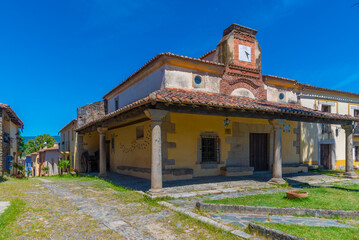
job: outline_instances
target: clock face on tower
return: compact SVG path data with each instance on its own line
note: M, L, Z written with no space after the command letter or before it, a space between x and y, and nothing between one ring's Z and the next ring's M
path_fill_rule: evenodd
M239 60L242 61L247 62L251 62L251 47L239 44L238 46L239 52Z

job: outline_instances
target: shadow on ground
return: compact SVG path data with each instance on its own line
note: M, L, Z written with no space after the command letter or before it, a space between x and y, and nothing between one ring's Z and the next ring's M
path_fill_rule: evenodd
M254 175L248 176L229 177L223 176L197 177L188 180L184 180L168 181L163 182L163 188L179 187L188 186L196 184L222 183L237 181L254 181L260 183L264 183L268 181L272 178L272 174L267 172L263 173L255 173ZM136 177L132 176L124 175L112 172L109 172L107 177L105 179L112 182L117 185L120 185L129 189L140 191L148 191L151 185L150 180ZM307 173L286 174L282 176L290 185L295 186L306 186L309 184L305 181L300 181L295 179L295 177L301 177L301 176L310 178L312 176L318 176L322 174L309 172ZM94 176L98 176L98 173L89 173L88 175Z

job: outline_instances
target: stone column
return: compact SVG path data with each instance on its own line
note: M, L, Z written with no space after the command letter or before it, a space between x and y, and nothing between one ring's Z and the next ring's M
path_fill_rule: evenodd
M151 139L152 143L151 154L151 187L150 192L160 192L162 189L162 149L161 128L162 120L166 115L168 111L153 109L149 109L144 112L149 119L150 117L152 128L152 132Z
M74 155L74 168L78 171L84 171L81 168L81 159L83 148L83 140L84 134L80 134L76 132L75 134L75 138Z
M105 136L107 129L107 128L98 127L97 129L99 133L99 153L100 157L99 164L99 175L100 177L104 177L107 176L106 163L106 151L105 140Z
M345 171L344 176L348 177L349 178L358 178L358 175L354 172L353 161L353 138L352 140L353 132L353 126L351 125L342 125L342 127L345 131L346 139L346 154Z
M274 136L274 141L273 148L274 146L273 154L274 152L273 163L273 177L268 181L271 183L281 184L285 184L285 180L282 177L282 127L285 122L285 120L281 119L272 119L274 120L269 120L269 123L273 126Z

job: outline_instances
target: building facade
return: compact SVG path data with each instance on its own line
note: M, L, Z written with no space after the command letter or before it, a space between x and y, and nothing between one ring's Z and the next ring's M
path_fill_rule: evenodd
M77 127L77 119L73 119L67 124L59 131L61 142L60 140L59 148L60 156L61 160L69 160L70 162L71 167L75 167L75 163L74 159L75 153L75 144L77 136L75 130Z
M306 95L315 90L298 83L298 88L290 87L296 81L262 74L261 67L261 49L256 38L257 31L234 23L225 30L217 48L199 58L191 58L168 53L159 54L109 92L103 98L104 114L98 109L86 108L88 113L99 113L88 122L78 110L77 143L75 158L78 163L78 171L99 171L101 176L110 171L151 179L151 192L161 191L163 181L170 180L189 179L194 177L223 175L228 176L250 175L256 172L273 171L272 183L283 183L282 174L308 171L308 163L318 163L318 150L310 149L320 145L303 144L315 141L319 144L326 143L316 131L326 125L340 132L340 144L335 145L342 150L337 152L339 158L343 157L346 167L347 176L356 177L353 171L353 123L359 120L355 116L340 112L328 111L324 108L319 110L308 103L311 98ZM314 99L318 106L323 103Z
M20 118L16 115L15 111L8 105L0 103L0 174L4 174L5 172L10 173L11 165L13 160L17 159L18 153L18 143L19 131L23 129L23 123Z

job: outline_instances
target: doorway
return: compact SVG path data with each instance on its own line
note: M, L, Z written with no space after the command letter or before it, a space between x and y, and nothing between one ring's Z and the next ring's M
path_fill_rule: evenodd
M320 147L320 164L326 169L330 169L330 153L331 145L329 144L321 144Z
M110 141L108 140L105 141L106 157L106 171L110 171L110 146L111 148Z
M254 171L268 171L269 169L269 164L268 143L268 134L264 133L250 133L250 166L254 168Z

